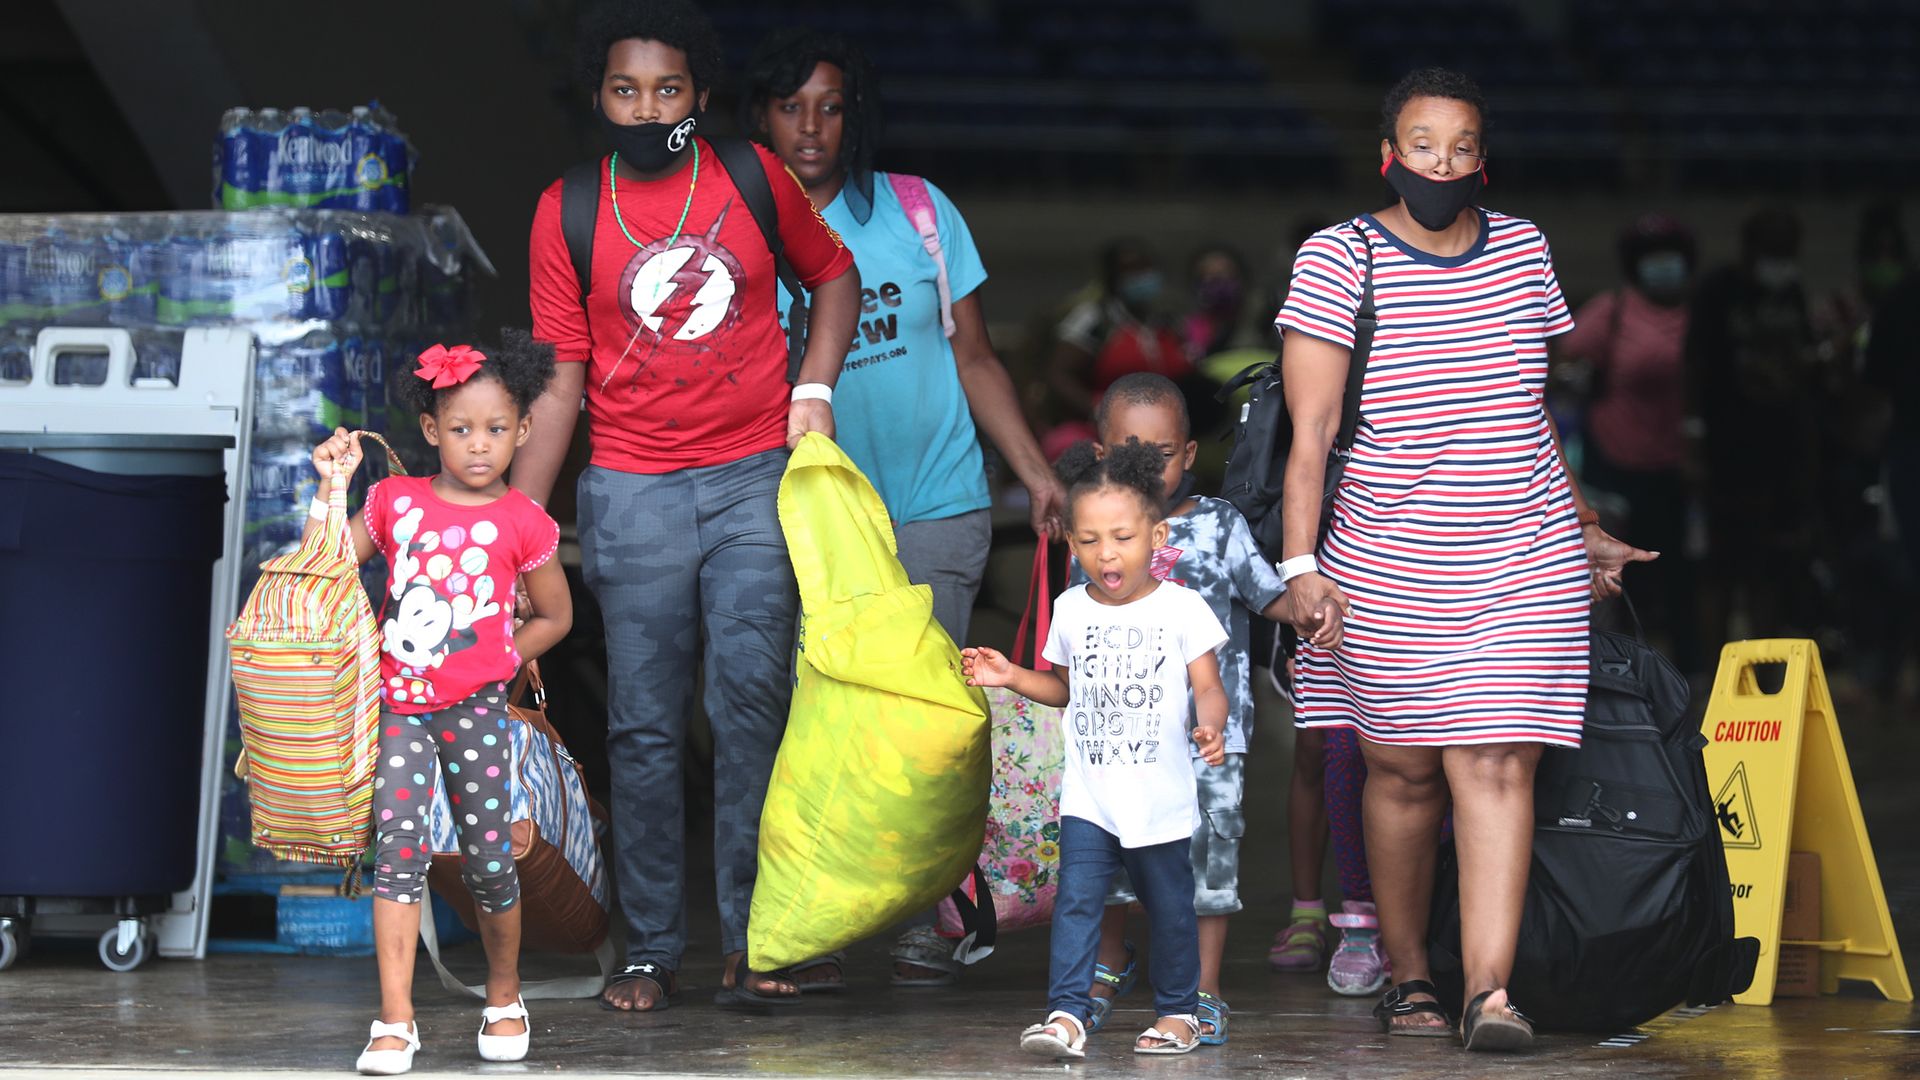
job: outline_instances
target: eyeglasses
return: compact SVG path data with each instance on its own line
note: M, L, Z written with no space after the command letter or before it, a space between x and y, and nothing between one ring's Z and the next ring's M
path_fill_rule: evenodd
M1438 152L1427 149L1417 149L1410 152L1403 152L1401 156L1408 167L1417 171L1430 171L1438 169L1443 159ZM1449 160L1453 172L1459 174L1468 174L1478 171L1484 166L1486 156L1457 150Z

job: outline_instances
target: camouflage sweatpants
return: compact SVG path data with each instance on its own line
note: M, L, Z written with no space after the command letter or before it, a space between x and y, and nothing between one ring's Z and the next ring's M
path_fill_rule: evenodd
M1244 834L1243 801L1245 754L1229 752L1221 766L1210 766L1198 757L1191 759L1198 783L1200 822L1191 839L1190 849L1195 890L1194 904L1198 917L1230 915L1242 910L1238 881L1241 842ZM1108 905L1132 903L1136 898L1124 871L1117 875L1107 901Z
M608 653L609 699L608 757L611 772L614 866L628 932L627 963L653 962L677 971L686 943L684 909L686 846L682 764L696 669L704 657L704 704L713 729L715 768L715 857L723 952L743 951L756 872L759 818L790 703L797 589L777 513L775 496L789 454L783 449L720 465L645 476L589 466L577 486L584 578L603 611Z

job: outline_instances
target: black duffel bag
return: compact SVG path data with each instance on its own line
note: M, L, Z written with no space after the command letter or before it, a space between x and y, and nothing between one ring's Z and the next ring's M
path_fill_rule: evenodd
M1673 1007L1719 1004L1749 986L1760 947L1755 938L1735 938L1730 882L1701 751L1708 742L1688 721L1689 685L1674 667L1636 636L1595 631L1591 648L1591 679L1581 749L1545 749L1536 775L1533 856L1515 962L1508 986L1512 1001L1543 1030L1616 1032L1648 1021ZM1442 849L1429 934L1431 971L1443 1003L1457 1017L1463 997L1457 864L1451 842Z

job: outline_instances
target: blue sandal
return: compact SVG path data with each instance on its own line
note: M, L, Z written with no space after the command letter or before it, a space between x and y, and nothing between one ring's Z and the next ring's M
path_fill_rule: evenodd
M1227 1003L1214 995L1201 991L1198 996L1196 1011L1201 1024L1212 1028L1211 1034L1203 1032L1198 1035L1198 1044L1208 1046L1222 1046L1228 1042L1228 1029L1231 1010Z
M1104 964L1096 963L1094 976L1097 983L1105 984L1113 989L1110 996L1091 996L1091 1014L1087 1027L1088 1035L1099 1032L1107 1020L1116 1000L1130 992L1138 982L1136 948L1132 942L1126 942L1124 946L1127 958L1124 969L1117 975Z

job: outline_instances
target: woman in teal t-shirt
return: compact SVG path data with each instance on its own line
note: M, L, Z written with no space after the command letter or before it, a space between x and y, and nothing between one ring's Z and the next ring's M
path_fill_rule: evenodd
M977 290L987 277L964 219L940 189L919 178L875 172L872 165L880 119L869 65L856 46L806 29L770 34L753 54L742 104L742 127L771 148L790 168L856 259L863 286L859 324L833 402L838 442L876 487L894 520L900 559L912 581L933 587L935 617L955 641L964 642L990 544L989 493L976 423L1027 489L1035 533L1061 535L1064 494L1024 417L1010 377L991 347ZM896 986L944 986L958 975L951 947L936 935L931 910L910 922L893 950ZM804 992L843 988L838 956L795 969ZM915 213L932 224L941 256L931 254Z

